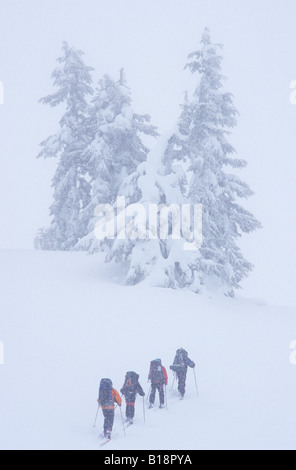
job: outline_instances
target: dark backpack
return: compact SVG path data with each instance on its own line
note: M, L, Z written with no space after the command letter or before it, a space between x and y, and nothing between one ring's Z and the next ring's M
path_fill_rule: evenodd
M188 358L188 352L182 348L177 350L174 362L174 365L181 366L186 366L186 362Z
M160 383L164 382L163 370L162 367L161 361L160 359L156 359L158 360L151 361L150 368L150 379L152 383Z
M132 371L128 372L127 371L124 384L123 388L131 391L135 391L136 387L138 383L139 375Z
M109 379L102 379L100 383L99 394L99 402L100 406L106 407L107 406L112 406L114 403L113 399L112 394L113 385L111 380Z

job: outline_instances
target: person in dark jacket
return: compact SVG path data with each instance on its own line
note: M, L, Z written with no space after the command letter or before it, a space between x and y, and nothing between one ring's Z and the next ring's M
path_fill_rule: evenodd
M161 359L155 359L157 360L151 361L149 374L148 379L151 383L150 404L151 409L154 405L157 390L159 392L160 404L160 408L164 408L165 399L165 395L164 386L167 386L168 382L168 377L167 372L164 366L162 366Z
M187 351L182 348L177 350L173 365L169 368L174 372L175 372L177 377L178 383L178 389L181 399L183 399L185 394L186 386L186 380L188 367L195 368L195 363L190 359L189 359Z
M139 382L139 375L134 372L127 372L125 379L125 383L121 389L121 394L125 397L126 403L126 419L128 423L133 424L133 421L135 413L135 407L136 395L138 394L144 398L145 394Z
M99 392L99 396L97 400L99 406L102 410L104 418L104 437L110 440L114 422L115 404L122 406L122 400L116 389L113 388L112 380L108 379L102 379L101 382Z

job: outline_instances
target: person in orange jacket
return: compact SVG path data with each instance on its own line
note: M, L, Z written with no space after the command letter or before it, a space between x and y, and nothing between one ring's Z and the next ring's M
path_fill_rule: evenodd
M118 392L113 387L112 381L109 379L102 379L100 385L98 403L102 410L104 418L104 437L110 440L114 422L115 408L115 402L120 406L122 405L122 400Z
M157 359L152 361L150 365L150 369L148 378L151 382L150 405L149 407L151 408L154 406L156 391L157 389L159 393L160 403L160 408L164 407L165 400L164 385L166 386L168 382L168 377L167 372L164 366L162 366L161 359Z

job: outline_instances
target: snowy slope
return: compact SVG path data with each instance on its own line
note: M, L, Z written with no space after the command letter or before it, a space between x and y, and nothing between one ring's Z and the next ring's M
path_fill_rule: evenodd
M0 366L0 449L97 449L103 420L100 413L97 430L92 428L95 416L98 384L101 377L111 377L117 390L122 386L125 372L134 369L140 374L140 381L146 392L150 390L147 378L150 360L160 356L168 370L177 347L185 347L196 364L200 398L196 396L193 373L188 371L188 392L183 402L179 402L175 390L171 391L172 373L168 390L168 410L147 410L144 424L141 398L137 402L135 425L127 429L127 438L123 434L119 412L117 412L113 441L108 444L108 449L272 449L295 449L296 385L296 368L289 363L291 341L296 339L296 309L273 307L257 301L201 297L189 292L178 292L140 286L129 288L118 284L112 267L103 265L101 257L88 257L81 253L53 253L26 251L0 251L0 338L5 348L5 364Z

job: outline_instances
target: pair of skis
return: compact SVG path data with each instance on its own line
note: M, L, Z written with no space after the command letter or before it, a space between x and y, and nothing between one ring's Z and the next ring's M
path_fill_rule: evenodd
M122 423L122 425L125 437L126 437L126 430L124 424L123 416L122 413L121 406L119 406ZM100 447L102 447L109 443L111 440L111 436L106 438L105 439L100 445ZM93 427L94 428L96 428L96 426L99 410L100 406L99 404L97 411L95 421Z
M102 447L108 444L112 439L111 437L107 439L101 443L100 442L100 447Z
M104 440L100 443L100 447L103 447L109 443L112 439L112 437L108 437L110 438L105 438L105 440ZM125 430L126 429L133 425L133 423L131 422L127 422L125 426Z

